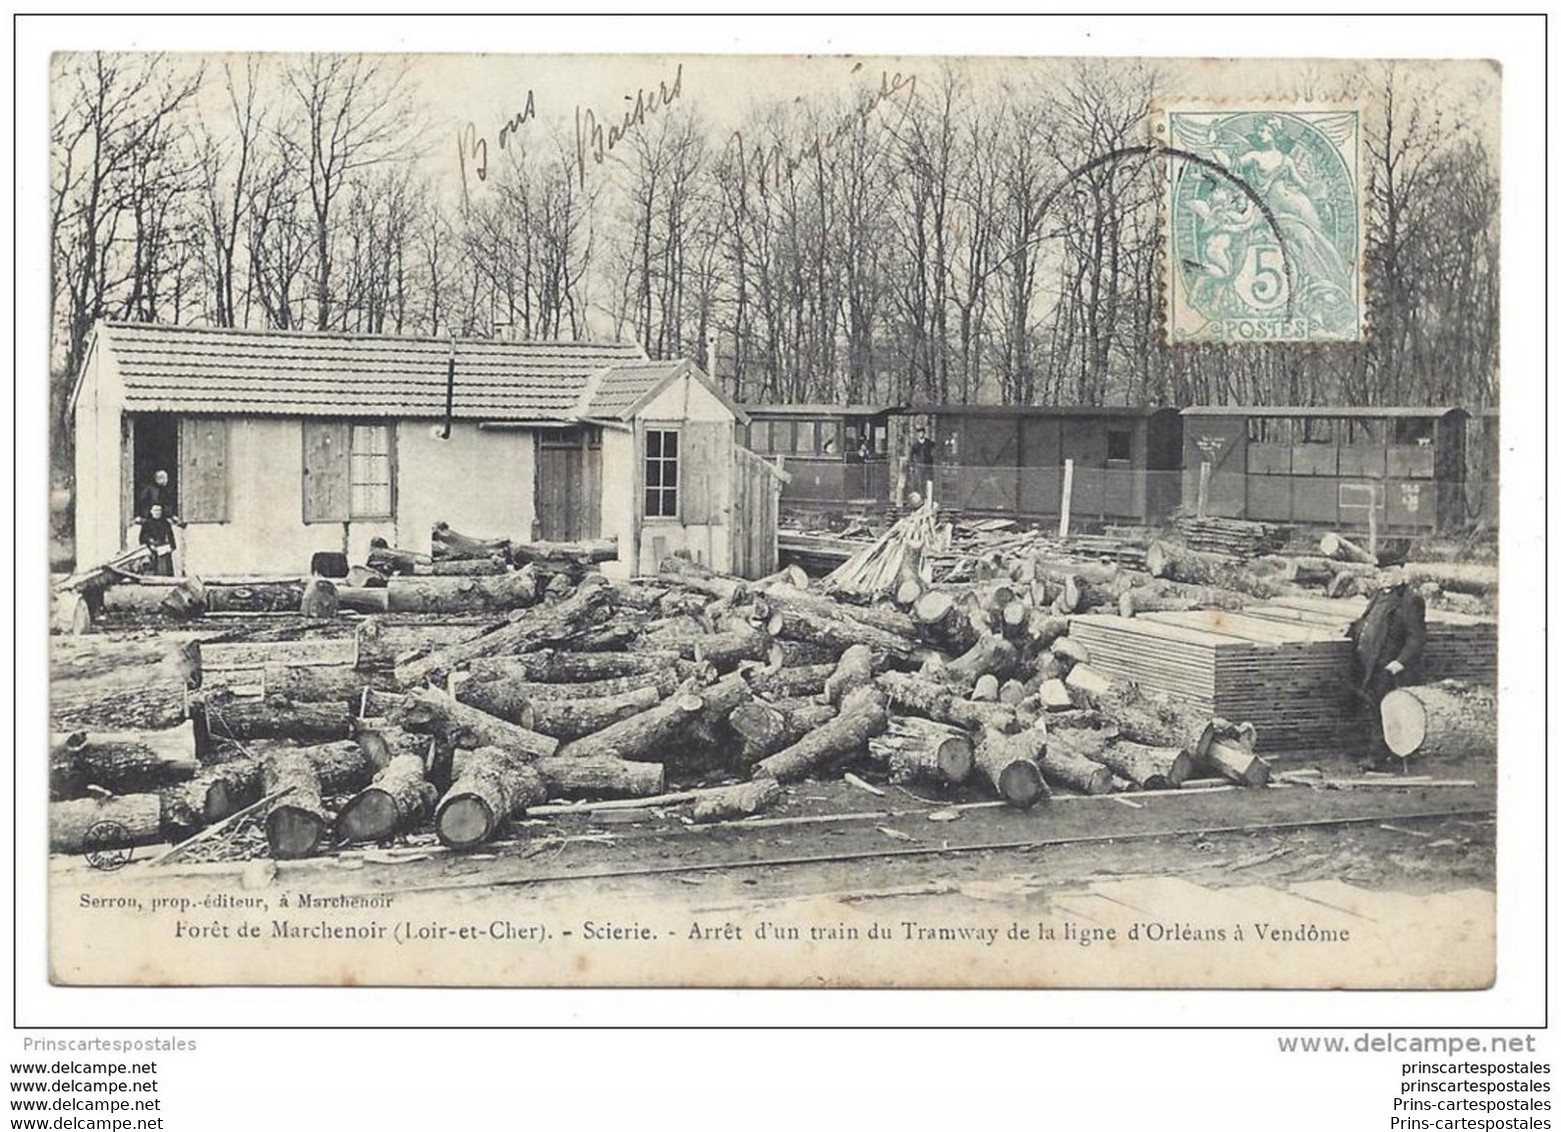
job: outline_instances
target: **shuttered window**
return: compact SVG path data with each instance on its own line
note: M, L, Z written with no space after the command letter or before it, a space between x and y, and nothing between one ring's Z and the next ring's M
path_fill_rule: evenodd
M186 417L181 420L179 443L180 465L179 485L181 518L188 522L226 522L229 517L229 421L225 418Z
M663 429L647 429L645 436L646 451L645 462L645 518L677 518L679 486L679 434L677 430Z
M303 429L303 516L305 522L343 522L353 519L390 518L394 508L394 461L392 428L384 422L304 421Z

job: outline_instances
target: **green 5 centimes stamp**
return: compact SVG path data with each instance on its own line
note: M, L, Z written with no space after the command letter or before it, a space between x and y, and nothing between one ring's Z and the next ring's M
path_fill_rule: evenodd
M1155 131L1167 151L1166 330L1170 343L1353 342L1364 333L1362 145L1360 107L1297 108L1275 104L1251 109L1207 105L1162 107Z

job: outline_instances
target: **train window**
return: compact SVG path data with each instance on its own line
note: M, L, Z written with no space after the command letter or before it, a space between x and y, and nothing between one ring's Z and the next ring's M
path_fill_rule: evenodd
M1301 434L1298 438L1299 442L1305 444L1332 444L1334 440L1334 421L1330 418L1315 418L1306 418L1301 421Z
M1434 436L1435 419L1415 417L1413 418L1397 418L1393 421L1394 429L1394 444L1403 446L1416 445L1424 447L1432 444Z
M816 421L798 421L796 425L796 437L795 450L798 455L808 456L813 455L816 449Z
M1250 417L1248 421L1248 439L1250 443L1284 445L1290 445L1292 432L1290 419L1279 417Z
M879 455L886 455L888 448L888 429L886 425L877 425L873 427L874 445L874 451Z
M1343 423L1348 427L1344 438L1346 444L1358 446L1373 446L1385 443L1384 421L1374 418L1352 418Z
M1132 434L1130 430L1108 429L1106 433L1106 460L1111 461L1130 461L1132 457Z
M770 454L773 450L770 445L770 422L764 421L754 421L750 423L748 447L754 452L764 454Z

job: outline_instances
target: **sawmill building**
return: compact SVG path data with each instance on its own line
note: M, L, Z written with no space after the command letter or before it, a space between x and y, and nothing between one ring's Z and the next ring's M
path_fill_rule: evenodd
M103 322L96 329L74 388L76 558L81 565L104 561L134 542L138 499L158 469L169 471L187 573L206 575L301 572L318 551L339 551L362 563L373 538L425 552L436 521L479 536L558 540L617 538L620 558L607 572L628 575L680 550L716 569L755 576L773 569L779 472L738 445L735 430L748 419L697 366L688 360L652 361L634 344L421 338L322 332L227 329Z

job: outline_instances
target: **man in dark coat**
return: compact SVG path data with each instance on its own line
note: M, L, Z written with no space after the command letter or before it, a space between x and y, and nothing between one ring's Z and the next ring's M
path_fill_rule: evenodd
M1404 577L1401 556L1379 555L1379 564L1387 570L1382 586L1372 597L1363 613L1348 627L1347 634L1354 646L1352 677L1367 715L1367 730L1374 738L1374 757L1379 759L1387 752L1380 735L1380 704L1383 697L1399 686L1418 683L1426 633L1424 601Z
M909 489L920 499L928 482L932 479L936 450L924 425L917 428L915 441L911 447L908 473L909 479Z
M153 505L160 505L164 516L171 522L175 522L174 493L169 480L169 473L163 469L159 469L154 472L153 482L142 488L137 499L136 517L141 520L149 517Z

